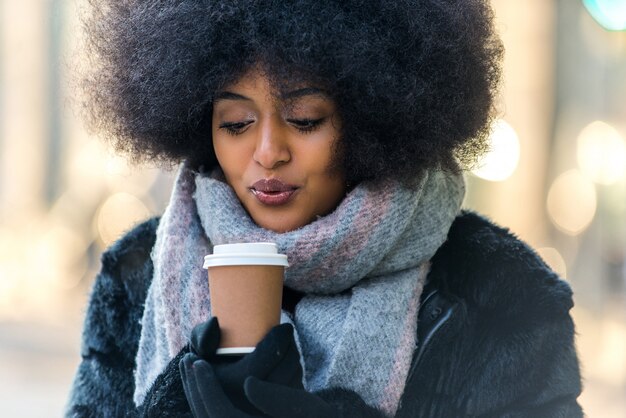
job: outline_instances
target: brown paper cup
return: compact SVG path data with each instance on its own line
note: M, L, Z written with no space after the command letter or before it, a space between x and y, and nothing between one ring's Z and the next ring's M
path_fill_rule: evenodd
M211 308L211 314L218 318L221 332L220 346L217 354L240 354L253 351L258 342L265 336L270 329L280 323L284 269L287 265L286 255L277 254L276 244L271 243L247 243L214 246L214 254L205 257L205 266L208 270Z

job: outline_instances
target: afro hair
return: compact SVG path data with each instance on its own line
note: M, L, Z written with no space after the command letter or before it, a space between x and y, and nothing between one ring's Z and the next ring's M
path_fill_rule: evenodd
M93 0L83 17L89 66L79 77L88 126L112 141L116 149L128 153L136 161L178 162L188 158L208 168L217 164L211 141L212 98L215 92L234 81L255 65L262 65L277 84L310 81L323 85L336 101L342 123L341 151L338 158L351 183L383 177L408 178L432 166L454 169L472 164L485 149L492 121L496 113L494 104L499 85L503 48L493 26L493 15L487 0L152 0Z

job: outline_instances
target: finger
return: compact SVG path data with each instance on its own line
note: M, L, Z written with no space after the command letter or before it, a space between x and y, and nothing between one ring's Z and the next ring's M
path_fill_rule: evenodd
M193 362L199 358L191 353L187 353L182 358L179 363L179 369L181 376L183 385L183 389L184 389L186 393L190 390L189 383L190 378L196 379L190 372L192 367Z
M220 341L220 335L219 322L217 317L212 317L207 321L199 324L195 326L191 333L190 343L193 351L200 356L207 359L215 355Z
M195 418L210 418L207 412L203 406L203 400L193 368L193 364L198 357L192 354L188 354L184 356L179 365L182 379L183 387L189 405Z
M247 398L256 408L268 415L275 418L309 418L330 417L337 416L337 411L331 406L317 396L302 389L296 389L281 385L265 382L253 377L248 377L244 384L244 390Z
M258 344L255 351L272 351L283 354L293 339L293 325L286 323L274 326Z
M290 346L295 346L293 334L293 328L291 324L281 324L271 329L269 333L261 340L253 352L246 356L245 360L248 365L248 374L254 376L264 379L276 368L278 364L282 362L286 355L291 352Z
M179 371L180 373L184 391L189 401L190 396L189 395L189 391L188 380L189 376L187 368L187 355L186 355L180 360L179 365Z
M302 379L303 375L300 354L295 343L292 338L293 343L288 345L284 356L268 374L265 378L261 377L261 379L271 383L276 383L289 386L296 388L303 389Z
M204 408L208 413L210 417L218 418L222 417L239 418L250 418L250 416L236 409L228 398L223 389L213 369L209 363L203 360L197 360L193 365L195 377L198 387L202 388L202 401Z

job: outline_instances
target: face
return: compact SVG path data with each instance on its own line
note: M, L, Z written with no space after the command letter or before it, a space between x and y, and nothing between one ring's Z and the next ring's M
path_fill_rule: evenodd
M285 232L299 228L334 210L346 193L345 176L338 170L332 168L335 155L335 146L340 136L340 122L334 101L322 90L309 85L302 85L283 93L273 93L267 78L260 71L254 70L246 74L237 82L218 92L213 104L212 127L213 146L219 163L229 184L233 189L244 207L258 226L277 232Z

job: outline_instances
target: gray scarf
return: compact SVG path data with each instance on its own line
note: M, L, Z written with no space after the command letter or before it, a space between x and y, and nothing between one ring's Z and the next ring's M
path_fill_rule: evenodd
M209 294L206 273L202 268L203 256L212 252L212 245L241 242L276 242L280 252L288 255L290 266L286 271L285 286L307 294L298 304L293 318L282 317L293 322L304 365L304 385L309 392L338 386L355 391L369 404L393 416L399 407L415 345L419 300L429 268L429 260L446 238L447 232L459 209L465 192L462 176L440 171L429 171L420 178L418 190L410 190L395 182L363 183L349 193L334 212L294 231L280 234L258 227L244 210L231 188L219 179L195 173L183 164L178 175L170 202L160 222L153 251L154 275L146 301L135 371L135 404L140 405L152 383L187 342L192 328L210 317Z

